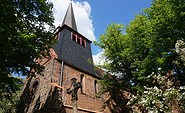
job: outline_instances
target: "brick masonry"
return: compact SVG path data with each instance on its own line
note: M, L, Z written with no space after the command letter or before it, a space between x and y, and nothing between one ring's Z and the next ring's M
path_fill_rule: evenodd
M23 95L22 93L21 99L20 106L18 110L19 113L73 113L72 106L71 95L67 93L67 89L70 87L72 78L76 78L79 83L81 80L81 76L83 76L83 80L82 84L83 89L83 93L81 93L81 89L78 90L78 113L98 113L102 112L104 113L108 113L110 112L108 108L107 108L103 110L102 108L104 97L103 95L98 98L96 96L95 88L98 91L100 87L98 83L95 87L94 81L99 79L98 78L84 72L67 64L64 61L63 66L63 71L62 68L62 63L60 60L56 59L56 55L54 51L51 49L51 56L53 56L49 59L42 59L40 63L44 64L45 68L42 74L42 75L29 76L25 81L25 85ZM61 87L60 84L60 77L61 79Z

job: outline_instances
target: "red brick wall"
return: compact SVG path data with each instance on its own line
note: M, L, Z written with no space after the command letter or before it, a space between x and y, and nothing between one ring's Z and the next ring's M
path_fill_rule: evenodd
M36 92L34 97L31 102L28 102L29 99L22 99L23 105L26 105L26 108L24 108L24 112L28 113L32 113L34 108L38 103L37 101L39 100L39 103L38 110L42 109L46 109L49 107L46 105L54 105L63 106L65 109L66 113L73 113L72 109L71 94L67 94L67 89L70 88L71 84L71 80L72 78L76 78L79 83L81 78L82 73L84 77L84 83L82 83L84 88L83 93L81 93L81 89L78 90L78 102L77 100L78 106L78 113L101 112L106 113L110 113L109 109L105 109L108 111L102 111L103 100L103 96L100 97L102 98L97 98L95 92L94 81L97 80L96 78L68 65L64 63L62 75L62 86L59 86L59 81L61 74L61 69L62 63L56 59L55 53L51 50L52 55L51 59L44 59L40 60L40 64L44 64L45 68L43 74L41 75L37 75L34 77L30 76L26 81L25 86L25 91L22 96L22 98L26 97L28 96L33 84L36 80L40 81ZM61 97L57 99L62 101L61 105L58 105L58 103L53 103L50 98L50 103L46 104L50 96L51 98L54 93L55 88L56 90L57 88L59 97ZM54 106L53 110L54 109L58 110L59 107L55 106ZM61 111L61 107L58 111ZM97 83L97 88L99 87ZM61 112L57 112L55 113L59 113Z
M81 72L78 70L73 68L73 67L66 65L64 65L63 76L63 88L64 86L63 95L63 99L64 105L68 106L72 106L71 99L71 95L69 94L67 94L67 88L69 88L71 84L71 80L72 78L76 78L79 83L80 81L80 75L83 74L84 76L84 82L86 83L81 83L84 85L82 86L83 88L85 84L85 87L83 91L83 93L81 93L81 89L78 90L78 107L82 109L87 109L92 111L96 111L96 112L100 111L103 104L102 100L101 98L97 98L95 92L94 81L97 79L93 77L92 76L85 73Z

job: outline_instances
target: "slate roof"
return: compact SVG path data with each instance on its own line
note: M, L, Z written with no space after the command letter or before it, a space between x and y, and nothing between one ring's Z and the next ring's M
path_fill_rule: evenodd
M57 55L59 60L63 61L69 65L70 65L74 67L92 75L92 76L96 76L94 69L94 65L90 62L88 61L92 61L91 41L90 41L78 33L76 31L76 34L86 39L86 47L84 47L81 45L77 43L71 39L71 33L75 31L69 27L65 25L61 27L59 31L59 38L57 44L53 46L53 48Z
M77 28L75 19L72 5L72 1L69 5L66 13L63 21L62 26L65 25L69 26L71 28L76 31L77 31Z
M73 67L91 75L97 78L99 78L99 73L95 72L95 68L92 62L92 57L91 44L92 42L85 37L79 33L78 34L77 29L74 15L72 6L72 2L70 3L64 18L62 26L57 28L58 29L55 35L58 35L58 40L57 44L53 46L53 48L56 53L58 57L58 60L63 61L64 63L69 65ZM71 35L73 33L86 40L86 47L84 47L81 45L72 40ZM91 62L89 62L90 60Z

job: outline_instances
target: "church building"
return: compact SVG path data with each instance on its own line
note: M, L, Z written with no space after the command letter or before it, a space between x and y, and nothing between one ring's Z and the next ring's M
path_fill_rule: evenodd
M19 105L22 107L18 108L18 113L74 113L74 107L76 107L76 112L81 113L110 113L109 109L107 108L104 109L102 108L105 101L105 96L103 95L97 97L97 94L101 86L97 81L101 79L100 72L98 73L93 64L91 48L91 44L92 42L85 37L79 33L76 25L75 18L73 10L72 2L70 2L63 21L62 26L58 27L54 35L57 41L57 43L50 49L51 57L45 58L39 60L40 64L44 66L44 70L41 74L37 74L33 76L28 76L25 82L24 90ZM80 86L76 89L73 82ZM77 95L75 93L76 90Z

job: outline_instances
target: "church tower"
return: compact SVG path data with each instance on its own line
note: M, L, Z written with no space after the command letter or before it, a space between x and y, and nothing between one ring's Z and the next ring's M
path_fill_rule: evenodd
M107 109L102 109L103 103L105 99L103 95L97 98L96 95L99 90L100 86L97 81L101 79L97 71L95 70L92 59L91 44L92 42L78 32L77 28L74 14L73 9L72 2L70 2L62 24L62 26L58 27L54 35L57 41L57 43L50 49L51 57L45 58L39 60L40 64L44 66L44 70L41 75L30 76L25 80L25 84L24 89L19 106L18 111L20 113L73 113L73 107L72 98L71 94L68 94L68 90L71 86L72 83L71 80L74 79L81 84L80 88L77 92L78 96L77 105L77 113L107 113L111 112Z
M91 41L79 33L78 33L75 20L72 4L72 1L69 5L62 24L62 27L58 29L58 30L55 34L58 41L58 43L53 47L55 52L57 55L59 60L68 64L80 70L90 74L94 76L95 75L94 68L92 62L91 42Z

